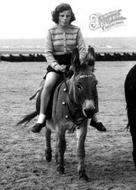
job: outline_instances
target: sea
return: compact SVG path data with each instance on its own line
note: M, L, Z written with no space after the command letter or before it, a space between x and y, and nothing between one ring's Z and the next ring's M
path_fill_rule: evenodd
M102 37L97 38L93 37L95 38L85 38L86 45L89 46L89 45L93 47L94 47L95 51L98 52L136 52L136 37L106 37L102 38ZM23 53L31 53L29 52L41 53L44 51L45 43L45 39L39 38L41 39L0 39L0 54L5 54L9 52L14 53L22 52Z

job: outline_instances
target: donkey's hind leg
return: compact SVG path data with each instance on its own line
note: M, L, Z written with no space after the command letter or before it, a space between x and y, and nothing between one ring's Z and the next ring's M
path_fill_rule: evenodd
M47 161L50 162L52 159L52 155L51 142L51 130L46 127L45 128L45 138L46 142L45 155Z

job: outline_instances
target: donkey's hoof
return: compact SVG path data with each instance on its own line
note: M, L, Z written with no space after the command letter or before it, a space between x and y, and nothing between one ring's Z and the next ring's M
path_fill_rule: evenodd
M85 171L80 171L79 174L79 179L81 180L85 180L87 183L89 181L89 177L87 175Z
M50 150L45 150L45 154L46 160L47 162L51 162L52 158L52 151Z
M55 154L55 160L56 164L60 163L58 161L58 154Z
M62 175L62 173L63 175L65 170L64 167L60 166L59 166L57 168L57 172Z

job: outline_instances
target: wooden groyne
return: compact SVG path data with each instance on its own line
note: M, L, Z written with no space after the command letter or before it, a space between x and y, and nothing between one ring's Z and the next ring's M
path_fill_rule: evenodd
M136 60L136 52L97 52L96 55L96 60L99 61L125 61Z
M38 62L46 61L46 56L45 58L44 52L40 51L29 51L29 54L28 51L15 51L11 50L13 51L0 51L0 61L20 62ZM136 52L96 52L96 61L125 61L136 60Z

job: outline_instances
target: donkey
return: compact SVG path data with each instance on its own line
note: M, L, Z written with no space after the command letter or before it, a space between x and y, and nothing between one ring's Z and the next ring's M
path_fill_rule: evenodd
M57 165L57 171L62 174L64 173L64 155L66 148L66 144L65 135L67 130L72 131L76 131L77 137L77 152L78 168L79 178L86 180L88 180L88 177L86 173L85 166L85 142L87 131L88 119L91 119L95 113L97 108L97 88L96 90L97 81L93 71L94 71L94 51L92 47L88 47L88 51L83 64L81 64L79 58L79 54L77 48L73 51L71 60L73 68L73 75L69 78L65 78L56 88L53 94L52 101L49 106L48 110L52 110L47 114L47 117L45 131L46 143L45 156L47 161L50 162L52 158L51 137L51 132L55 130L56 136L56 152L55 157ZM36 102L36 110L30 114L24 117L18 124L25 123L23 122L28 122L37 115L38 115L40 106L40 92Z
M125 91L125 96L127 107L128 123L128 127L130 127L130 132L132 137L133 149L133 158L135 166L136 168L136 65L134 65L130 70L127 75L125 81L124 85Z

